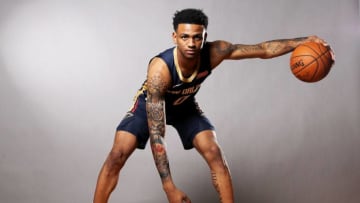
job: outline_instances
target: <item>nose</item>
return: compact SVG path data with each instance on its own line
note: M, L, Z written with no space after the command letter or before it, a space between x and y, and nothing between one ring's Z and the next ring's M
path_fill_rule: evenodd
M191 48L195 48L195 39L191 38L190 38L188 42L188 47Z

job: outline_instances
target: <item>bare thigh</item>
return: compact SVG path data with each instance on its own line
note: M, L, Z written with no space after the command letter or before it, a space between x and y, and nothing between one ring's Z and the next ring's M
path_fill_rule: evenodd
M115 135L114 141L113 148L114 149L117 151L121 149L124 153L130 153L136 149L137 145L137 141L136 137L132 134L128 132L124 131L117 131Z
M124 131L117 131L115 135L113 146L109 155L107 161L110 167L114 167L118 168L118 169L122 167L128 158L136 148L137 146L137 141L136 137L132 134L128 132Z

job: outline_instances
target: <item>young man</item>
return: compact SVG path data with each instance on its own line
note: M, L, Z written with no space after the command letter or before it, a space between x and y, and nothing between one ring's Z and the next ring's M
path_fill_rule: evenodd
M302 43L310 41L314 41L326 44L323 40L315 36L292 39L273 40L253 45L234 44L220 40L206 43L208 18L200 9L185 9L176 12L173 18L174 31L172 37L176 46L166 50L153 58L150 62L148 67L147 78L138 92L133 106L118 126L113 146L99 174L93 203L105 203L118 182L119 174L127 159L136 148L144 149L149 137L155 164L160 175L164 190L170 203L191 202L187 195L177 188L172 180L164 142L165 128L166 124L172 125L178 132L185 149L195 148L206 161L210 169L213 184L219 195L220 202L227 203L234 203L234 198L231 177L225 158L217 141L213 126L200 109L195 100L195 95L198 91L201 84L224 59L271 58L283 55L292 51L296 47Z

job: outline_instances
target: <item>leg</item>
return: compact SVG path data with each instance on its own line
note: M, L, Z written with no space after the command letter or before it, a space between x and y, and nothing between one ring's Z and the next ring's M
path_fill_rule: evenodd
M95 192L94 197L94 203L107 203L111 193L115 188L117 184L121 168L123 167L127 159L132 153L136 148L137 144L136 137L128 132L122 131L118 131L115 136L114 144L99 174Z
M225 158L222 153L221 149L217 142L215 132L210 130L206 130L197 134L193 141L194 146L201 155L203 156L210 168L213 184L218 193L220 198L220 202L225 203L233 203L234 201L233 190L231 178L230 173Z

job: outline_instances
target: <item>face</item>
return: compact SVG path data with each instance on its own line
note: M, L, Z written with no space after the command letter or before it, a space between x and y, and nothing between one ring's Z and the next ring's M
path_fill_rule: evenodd
M206 39L206 30L203 25L191 24L179 24L177 30L173 34L173 39L179 51L182 56L189 59L197 57L199 55L203 45Z

